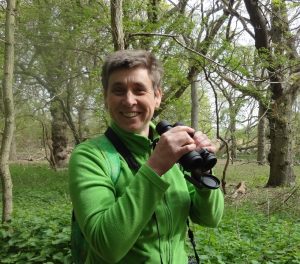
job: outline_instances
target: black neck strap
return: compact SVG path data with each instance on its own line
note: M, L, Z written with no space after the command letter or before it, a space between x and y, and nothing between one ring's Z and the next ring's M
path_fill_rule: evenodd
M140 166L130 151L125 145L114 131L109 127L108 127L104 134L109 139L116 149L123 157L127 163L130 168L135 171L137 171L140 167Z

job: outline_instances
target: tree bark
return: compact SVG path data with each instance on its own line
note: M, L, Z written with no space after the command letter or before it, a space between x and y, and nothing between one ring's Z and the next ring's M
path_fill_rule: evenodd
M16 161L17 159L17 148L16 141L15 132L14 134L13 132L13 136L10 148L9 160L12 161ZM14 132L16 131L15 127L14 129Z
M14 46L15 18L16 0L7 0L6 16L5 27L5 38L4 71L4 76L2 90L3 88L3 103L4 109L5 125L2 140L1 148L0 171L3 192L2 193L3 199L2 222L5 223L10 221L12 217L13 205L13 195L12 190L13 186L10 172L9 163L8 164L11 144L13 136L15 125L13 93L13 84L14 62Z
M55 166L56 167L61 168L59 167L64 167L66 165L68 156L67 149L68 140L66 135L67 125L61 105L59 101L54 99L51 103L50 110L52 119L51 124L51 130L52 148Z
M125 49L125 45L123 27L123 17L122 4L122 0L111 0L111 20L112 34L114 46L115 51L116 50L123 50Z
M270 127L270 140L271 146L269 155L270 169L269 180L268 178L267 186L291 186L295 184L295 175L293 169L293 143L291 122L292 114L292 103L293 99L291 94L288 94L280 100L279 100L274 104L272 108L272 112L269 117Z
M259 103L259 119L257 131L257 162L259 165L263 165L266 164L266 133L267 125L266 123L267 121L265 116L266 110L261 103L260 105Z
M197 132L199 129L199 106L198 95L196 77L198 75L195 75L191 83L191 106L192 104L191 111L191 125Z
M82 100L79 105L77 109L78 113L78 131L81 142L82 141L87 139L89 134L89 128L87 124L88 118L89 118L86 109L86 103L88 100L88 98L85 99L87 100Z
M230 119L229 123L230 121L229 128L231 141L230 152L231 157L232 161L236 160L237 156L237 147L236 130L236 118L237 114L234 109L231 109L229 114L230 118Z
M277 3L272 6L270 15L272 30L268 31L267 27L268 23L265 16L262 12L258 1L248 0L244 0L255 34L255 45L262 60L267 65L266 68L268 71L270 84L269 87L272 102L268 114L270 129L270 141L271 147L268 159L270 163L270 170L269 179L267 183L267 187L286 186L295 184L295 175L293 169L292 132L291 121L291 115L293 103L296 97L296 94L299 89L299 70L295 73L296 68L290 71L283 72L283 65L277 63L277 59L278 55L282 57L286 54L291 55L289 51L293 48L292 42L287 42L286 37L289 33L285 2L283 1ZM286 57L286 66L289 66L291 57ZM271 39L273 46L271 47L269 42Z

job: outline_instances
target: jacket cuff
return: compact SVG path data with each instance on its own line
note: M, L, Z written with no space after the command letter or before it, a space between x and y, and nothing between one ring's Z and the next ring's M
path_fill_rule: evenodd
M140 168L138 172L139 173L145 177L155 185L163 191L166 191L170 185L168 182L167 182L161 177L150 167L146 164L143 164Z

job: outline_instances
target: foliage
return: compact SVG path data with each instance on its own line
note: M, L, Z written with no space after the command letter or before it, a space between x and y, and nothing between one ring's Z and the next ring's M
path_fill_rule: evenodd
M41 127L36 120L41 118L50 126L51 118L49 111L52 100L59 99L64 107L65 115L70 114L69 122L73 121L75 129L87 131L87 138L102 130L106 121L100 82L100 71L104 56L113 50L111 38L109 1L56 1L19 1L17 21L17 56L15 78L15 100L17 106L17 147L24 147L30 139L33 146L40 144L34 140L42 137ZM168 117L180 112L180 115L173 120L181 119L188 123L190 119L189 70L194 66L202 79L204 68L212 79L222 73L235 80L240 86L245 85L243 93L265 95L261 87L247 85L247 80L262 74L254 47L249 39L241 40L245 35L240 28L230 28L239 21L231 24L226 20L213 39L205 39L218 28L216 22L225 15L222 8L210 1L198 3L188 2L185 11L175 8L173 3L167 1L141 2L132 0L123 2L124 22L124 30L128 48L144 48L153 51L163 62L165 70L163 90L166 98L170 96L171 100L165 100L166 110L160 115ZM176 35L185 46L205 54L217 63L224 66L217 69L215 64L205 60L200 55L189 51L166 35L130 36L139 32ZM227 138L229 114L228 105L219 105L222 112L220 125L221 137ZM202 107L203 101L200 101L201 108L200 118L206 117L210 124L203 129L208 132L212 127L212 114L209 107ZM201 85L206 88L205 96L210 97L210 87ZM25 128L26 125L34 130L28 134ZM2 50L0 50L0 62L3 57ZM80 119L81 113L85 116L84 120ZM177 95L179 89L185 92ZM214 85L218 91L220 85ZM72 137L72 128L68 137ZM296 7L291 6L291 13ZM224 83L219 77L219 84ZM238 126L245 126L238 121ZM251 113L252 117L257 118L255 114ZM203 128L203 121L199 126ZM156 14L151 17L151 12Z
M283 217L275 215L269 219L266 215L256 212L254 216L253 213L256 209L250 206L241 208L238 207L234 208L228 208L225 212L224 218L218 229L197 228L195 234L197 238L196 242L198 246L198 250L200 254L201 263L217 263L221 264L228 263L242 264L275 263L285 264L292 263L300 263L299 245L300 239L300 223L292 219L284 219Z
M49 106L54 99L61 99L71 116L78 129L80 124L89 128L88 136L92 136L104 128L108 119L105 113L99 75L104 56L113 49L111 38L109 1L56 1L19 1L17 20L18 24L16 48L17 56L15 78L15 96L17 108L16 140L19 154L40 158L43 154L40 143L42 132L40 119L50 126ZM289 50L280 54L277 48L285 48L286 41L297 40L297 28L299 4L295 2L287 3L291 31L286 33L279 46L274 42L271 47L277 59L270 63L268 49L260 50L260 60L252 42L246 36L250 28L247 17L246 24L240 24L241 20L235 18L244 8L239 2L234 5L237 13L227 18L222 27L218 28L217 23L224 16L228 9L223 2L219 5L212 1L201 1L201 4L191 1L181 1L182 4L188 3L184 11L174 6L172 1L149 1L152 3L131 0L124 2L124 29L129 48L144 48L153 51L163 62L165 68L164 85L164 94L174 99L165 101L166 110L160 114L159 119L165 118L175 122L180 120L190 124L190 98L188 74L191 67L195 67L200 77L204 69L211 79L218 78L217 84L223 84L225 76L233 82L228 84L243 93L263 102L269 107L270 92L266 94L267 84L265 67L283 67L283 78L294 67L298 57L293 59ZM27 232L32 236L32 232L35 214L30 213L38 210L41 219L36 221L41 225L44 219L46 229L47 219L56 219L53 234L60 230L63 233L68 232L69 213L65 213L70 208L66 187L66 177L60 178L61 185L56 185L57 175L43 167L18 167L13 168L15 192L15 220L12 224L13 229L4 231L5 241ZM244 166L236 170L229 169L230 181L245 180L257 191L256 185L264 186L269 173L268 167ZM200 103L200 115L201 129L208 133L213 126L209 92L205 91L204 99ZM240 121L241 111L237 115L238 125L237 140L251 146L256 133L255 126L247 126ZM147 36L129 37L130 34L140 32L177 35L179 40L186 46L206 55L220 66L184 48L167 36ZM227 137L230 110L228 104L221 103L219 98L221 137ZM299 164L299 108L295 107L293 117L296 163ZM261 6L268 20L271 16L270 11L272 7L267 4ZM250 120L257 118L254 112L245 111ZM18 249L5 244L3 250L19 251ZM150 19L149 12L153 6L152 13L157 11L157 18ZM271 3L279 8L285 1L278 0ZM86 113L85 123L78 118L82 112ZM3 61L3 44L0 48L0 62ZM51 213L44 208L50 199ZM246 209L236 217L246 218ZM37 247L30 249L37 254L41 253ZM66 243L61 251L68 255ZM50 244L39 237L40 241L52 248ZM4 19L3 9L0 13L0 21ZM180 90L185 91L180 97L176 92ZM207 39L213 31L216 37ZM253 156L246 155L246 159L253 160ZM56 247L50 255L60 251ZM32 181L39 186L38 190L33 186ZM255 263L258 259L254 258L248 263ZM262 196L267 194L259 188ZM223 257L214 261L225 261ZM253 80L262 80L254 84ZM0 118L2 117L0 101ZM20 252L28 252L23 248ZM26 262L24 257L20 262ZM0 35L4 35L1 28ZM59 260L48 260L55 262Z
M201 263L206 264L228 263L243 264L300 263L300 225L299 220L300 212L298 206L300 199L300 192L289 199L290 203L282 203L281 199L287 194L289 190L280 188L270 189L262 188L267 179L268 171L268 166L257 166L252 163L237 163L229 166L227 183L229 189L242 180L246 181L247 191L245 196L234 199L230 196L230 191L226 198L225 215L219 227L215 229L200 227L192 225L196 240L197 250L201 258ZM26 164L20 164L11 166L12 175L14 183L15 209L12 223L8 226L0 226L0 258L2 263L71 263L70 248L70 228L71 206L68 194L68 175L66 170L56 172L41 164L30 165ZM221 159L216 169L216 175L220 177L224 162ZM194 254L187 239L187 245L190 255ZM298 176L300 175L300 166L295 169Z
M244 163L236 163L229 166L227 180L228 184L227 188L228 194L225 200L225 211L223 219L219 227L215 229L193 226L196 239L197 249L203 264L227 263L244 264L300 263L300 223L299 221L300 211L298 206L300 201L300 166L296 167L295 171L298 177L298 188L274 188L270 189L261 187L267 182L269 166L258 166L253 163L246 162ZM231 194L234 187L240 181L246 181L246 194L237 198L233 198ZM221 175L222 166L220 163L216 169L216 175Z
M39 211L38 215L34 216L30 215L35 211L32 212L25 210L16 214L16 219L10 227L2 226L0 235L1 253L0 251L1 263L70 263L70 235L69 222L61 217L64 213L58 204L56 209L52 207L50 213L47 209Z
M0 255L1 263L70 263L70 234L71 208L66 184L67 178L67 171L55 172L49 169L44 165L36 165L32 166L24 165L16 165L11 168L14 184L14 194L15 198L14 203L15 209L12 224L0 227Z

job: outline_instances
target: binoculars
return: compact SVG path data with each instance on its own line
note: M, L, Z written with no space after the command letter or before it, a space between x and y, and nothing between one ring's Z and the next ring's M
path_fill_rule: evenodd
M191 173L191 176L185 175L186 179L199 188L205 187L211 189L215 189L219 188L220 183L219 179L211 174L211 169L216 165L217 161L216 156L205 149L201 149L197 151L196 150L189 152L181 157L177 162L182 166L184 170ZM156 128L157 134L161 135L167 131L172 128L181 125L185 125L179 122L178 122L173 125L171 125L168 121L164 120L157 124ZM194 135L189 135L192 137Z

